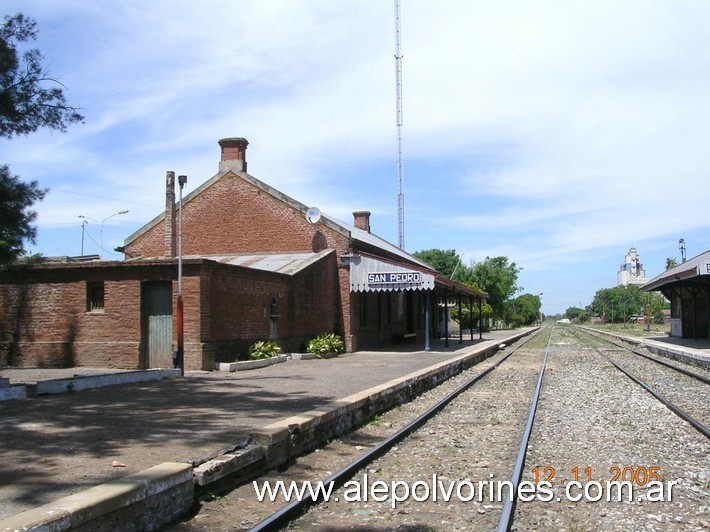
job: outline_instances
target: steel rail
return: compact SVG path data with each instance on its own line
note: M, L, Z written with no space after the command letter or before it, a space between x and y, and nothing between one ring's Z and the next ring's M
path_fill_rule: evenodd
M685 375L700 381L705 384L710 385L710 378L699 374L687 369L665 361L658 359L654 357L641 352L634 349L629 350L637 355L679 372ZM613 344L619 347L624 347L618 344Z
M324 486L332 484L335 489L339 488L357 472L376 459L387 453L392 447L417 430L433 417L441 411L452 401L477 382L490 373L540 333L544 329L540 328L531 335L521 344L513 349L500 360L462 385L394 434L390 436L323 481ZM293 501L257 524L250 530L253 532L278 530L304 513L307 508L323 501L323 497L319 489L318 498L314 500L311 494L307 493L302 499Z
M710 439L710 429L705 425L691 416L686 412L664 396L656 391L641 380L603 354L601 350L582 338L575 332L574 333L578 339L592 348L601 356L630 379L643 388L654 397L682 419L690 424L707 438ZM630 351L627 347L625 349Z
M526 425L518 452L513 472L511 478L512 485L510 495L505 500L501 517L498 524L497 532L508 532L511 527L513 519L513 514L517 500L517 491L521 479L532 428L536 412L545 371L552 338L552 332L551 330L542 364L532 402L530 407L528 419Z
M584 333L607 342L620 348L657 363L659 364L675 370L681 373L698 380L706 384L710 385L710 378L674 364L656 358L626 346L613 340L597 335L584 329Z

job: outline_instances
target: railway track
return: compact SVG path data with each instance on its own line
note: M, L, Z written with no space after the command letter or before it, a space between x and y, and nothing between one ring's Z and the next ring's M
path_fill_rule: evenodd
M706 375L691 376L640 356L621 345L601 340L566 326L541 329L537 334L476 366L430 393L440 396L435 401L425 396L401 409L416 408L428 400L432 407L405 425L400 411L387 412L378 423L393 426L385 441L372 441L367 434L356 440L368 450L353 461L333 467L323 451L319 464L329 472L322 485L332 485L332 491L286 504L263 520L249 523L253 530L336 530L352 528L364 530L501 530L520 529L690 530L710 528L707 497L710 490L710 443L702 431L680 418L616 368L639 373L681 407L690 409L703 426L710 411ZM634 495L628 500L595 499L615 477L619 481L629 481ZM248 496L253 498L260 484L257 480ZM508 492L519 495L523 486L522 498L507 498ZM665 499L659 500L656 482ZM245 501L244 489L239 500Z
M576 329L575 334L626 376L644 389L682 419L690 424L707 438L710 438L710 388L710 375L698 368L691 369L678 364L671 363L626 346L619 342L607 339Z
M510 411L512 429L507 432L511 435L525 433L524 443L515 448L517 436L508 441L503 465L496 468L515 489L521 478L527 442L532 425L536 408L536 398L540 390L544 373L545 356L525 348L541 340L549 345L551 334L547 331L526 339L484 369L478 368L474 375L448 395L413 421L360 457L325 480L323 484L332 484L339 488L355 477L366 479L369 471L381 472L383 467L376 465L373 470L371 465L377 458L387 461L391 458L387 453L399 451L399 445L407 438L411 438L410 444L416 448L417 431L423 430L428 435L437 434L442 424L458 424L449 421L443 411L451 406L454 418L469 417L455 413L458 407L477 403L476 397L489 397L501 389L500 384L514 380L517 385L529 388L529 392L518 398L515 415ZM324 497L307 496L300 500L293 502L255 526L252 531L277 530L290 524L290 528L328 528L333 525L323 525L312 521L307 514L300 521L292 522L313 505L323 503ZM494 503L488 493L479 497L481 502L488 501L491 505L482 504L476 514L481 520L485 514L495 515L500 512L502 526L507 530L514 504ZM404 488L403 480L392 477L386 480L378 477L379 485L394 485ZM437 479L446 491L452 484L450 472ZM448 441L456 448L466 450L463 440L455 438ZM532 363L511 363L514 357L533 357ZM487 479L481 485L488 491L494 483ZM475 489L471 489L461 498L476 497ZM505 368L500 376L491 374L498 368ZM427 489L431 495L432 484L435 490L438 482L434 481ZM456 490L460 487L469 488L469 483L456 485ZM437 423L431 423L435 416L443 416ZM496 506L496 512L490 512L486 506ZM413 476L408 486L414 486L417 481ZM534 396L532 407L525 399ZM478 461L479 466L489 470L488 465ZM481 438L473 437L472 442L480 442ZM416 523L413 525L428 527L428 524ZM489 517L487 526L494 525ZM490 478L496 477L496 473L489 473ZM475 384L486 389L473 388ZM405 471L399 471L395 475L402 475ZM451 404L458 400L458 406ZM478 429L486 430L485 426Z
M550 480L554 496L550 502L535 500L517 506L514 522L519 529L534 528L628 530L702 530L709 525L707 499L710 483L710 444L706 436L639 385L644 380L667 393L671 381L678 392L686 385L683 402L678 394L673 399L687 409L696 404L708 414L710 397L707 386L701 381L642 357L625 347L581 333L573 327L560 327L550 355L548 374L552 377L544 383L541 404L526 461L530 480ZM621 501L609 483L629 481L630 488L622 493ZM619 369L628 370L632 368L638 380L634 381Z

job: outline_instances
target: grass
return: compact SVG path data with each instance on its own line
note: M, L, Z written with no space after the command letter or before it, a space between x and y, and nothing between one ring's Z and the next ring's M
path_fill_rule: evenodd
M381 415L375 415L368 424L370 426L376 427L380 425L381 419Z
M670 324L650 324L650 332L646 331L646 324L636 323L626 323L628 324L617 323L613 324L582 324L588 327L595 329L632 336L652 336L667 335L670 331Z

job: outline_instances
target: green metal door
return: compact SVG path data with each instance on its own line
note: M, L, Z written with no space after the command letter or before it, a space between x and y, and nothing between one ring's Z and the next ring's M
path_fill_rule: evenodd
M146 364L148 368L168 368L173 366L172 355L172 283L167 282L163 283L150 283L145 285L143 290L145 319L145 330L147 334L147 343Z

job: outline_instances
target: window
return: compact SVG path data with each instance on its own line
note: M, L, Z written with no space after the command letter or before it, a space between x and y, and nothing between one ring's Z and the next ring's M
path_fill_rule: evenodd
M87 283L87 312L103 311L104 307L104 281L99 282L91 282Z

